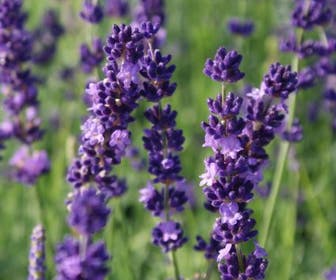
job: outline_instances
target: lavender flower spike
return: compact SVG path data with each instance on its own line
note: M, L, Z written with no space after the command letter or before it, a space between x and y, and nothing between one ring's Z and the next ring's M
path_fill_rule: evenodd
M208 244L203 238L198 237L195 249L205 252L205 257L216 260L222 280L235 279L249 279L257 280L264 279L267 266L266 252L256 243L252 252L246 255L242 252L240 244L253 241L257 234L255 227L256 221L252 218L253 211L247 207L253 198L253 189L258 185L262 178L261 174L267 159L267 155L264 147L272 140L284 121L284 106L279 106L284 100L276 98L278 94L268 94L275 92L284 93L281 98L286 99L291 92L296 88L295 75L287 68L280 65L273 65L274 71L264 81L262 90L256 89L241 98L230 92L218 95L215 99L209 99L208 104L210 115L207 122L202 123L202 127L205 132L205 141L203 146L211 148L214 154L205 160L206 171L201 177L201 183L206 200L205 207L212 212L218 212L219 217L215 221ZM215 60L206 63L204 73L213 79L223 83L238 81L242 76L239 69L242 56L233 51L231 56L233 63L221 62L226 59L226 49L220 48L217 53Z
M46 271L45 264L45 234L44 229L41 225L37 225L33 230L31 237L31 245L29 257L29 274L27 279L30 280L44 280L45 278L45 269Z

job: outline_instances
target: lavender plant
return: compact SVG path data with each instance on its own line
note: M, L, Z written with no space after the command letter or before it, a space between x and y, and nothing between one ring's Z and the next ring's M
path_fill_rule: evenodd
M217 52L214 60L208 59L203 72L214 80L222 83L222 92L215 99L208 99L208 106L211 114L207 122L202 123L205 134L204 147L210 147L215 154L205 160L206 171L201 177L201 183L206 200L206 208L211 211L220 213L220 217L216 219L208 245L203 238L198 237L198 243L195 248L204 252L207 259L217 259L221 279L264 279L267 266L266 252L255 241L253 251L247 254L241 245L254 239L258 232L254 229L256 222L252 217L253 211L247 206L253 197L253 190L260 182L262 178L262 171L267 161L268 156L264 148L275 136L281 130L286 113L286 107L285 102L289 94L295 91L297 83L297 75L291 71L290 66L283 66L278 63L271 65L269 72L264 77L260 89L255 89L241 98L232 93L226 93L225 88L226 83L234 83L243 78L244 74L238 69L243 57L235 51L228 51L221 46Z
M90 101L89 109L90 114L82 126L81 142L78 151L78 156L70 167L68 173L68 181L73 185L73 192L69 195L68 206L70 211L68 222L75 230L79 236L79 240L72 238L66 238L63 243L58 246L57 254L55 258L59 279L75 279L80 276L84 279L104 279L107 273L106 263L109 258L103 242L93 243L92 237L105 226L110 212L106 203L113 197L119 196L125 192L126 188L124 181L118 180L116 176L111 175L112 167L120 163L130 142L130 133L127 125L134 120L131 114L137 106L137 101L140 96L140 87L132 80L133 74L139 60L143 55L142 33L138 29L123 25L119 26L115 25L108 39L104 48L107 58L107 62L103 70L105 78L99 82L90 83L86 91ZM67 264L76 258L76 269L70 268Z
M172 110L170 104L162 106L162 99L172 95L176 88L176 84L169 82L175 69L175 65L169 65L171 59L171 55L163 56L158 49L153 50L151 42L159 28L150 23L146 23L142 25L147 44L147 50L141 64L140 73L144 79L143 85L142 96L147 100L156 104L145 111L145 118L152 124L151 128L145 130L143 140L145 149L149 152L149 165L148 170L154 177L153 181L148 183L147 187L140 191L140 200L149 211L155 216L159 216L163 221L156 225L152 232L153 243L162 248L163 252L172 252L176 280L180 279L175 252L179 248L187 241L182 229L181 224L172 219L173 212L181 212L184 208L184 204L188 201L185 191L181 186L183 179L180 174L181 168L180 160L178 154L183 148L184 139L182 130L176 129L176 120L177 112ZM152 184L159 184L163 186L158 191Z
M6 0L1 0L0 4L0 47L1 51L0 72L1 91L4 97L3 102L4 118L0 128L1 143L11 138L17 139L22 145L15 153L9 163L12 168L11 173L13 179L25 184L31 185L35 184L37 178L49 170L49 161L45 151L34 151L32 145L42 138L43 132L40 126L38 93L37 86L38 79L32 74L26 63L30 61L32 57L32 36L25 28L26 15L22 10L22 2L19 0L10 1Z

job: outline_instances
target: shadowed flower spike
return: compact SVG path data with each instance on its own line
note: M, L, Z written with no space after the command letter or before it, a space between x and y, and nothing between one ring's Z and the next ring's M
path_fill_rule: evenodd
M45 280L45 269L46 271L45 262L45 233L44 229L41 225L37 225L33 230L31 237L31 246L29 256L29 274L27 280Z
M211 77L215 81L232 83L236 82L244 77L244 73L240 72L239 67L242 60L242 56L233 50L228 52L225 48L222 47L217 50L214 60L210 59L207 60L203 71L207 76Z
M255 27L253 21L249 20L244 20L237 18L233 18L229 20L227 24L228 30L233 34L234 34L246 37L250 36L253 32Z

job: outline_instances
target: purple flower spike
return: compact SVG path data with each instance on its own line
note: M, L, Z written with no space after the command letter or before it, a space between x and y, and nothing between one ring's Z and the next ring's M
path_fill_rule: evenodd
M271 64L268 74L265 75L263 79L262 89L268 94L272 95L274 97L280 97L283 99L287 99L290 93L295 91L297 88L298 79L297 78L297 73L291 71L291 65L284 66L279 63Z
M27 279L30 280L45 280L45 269L46 271L45 264L45 234L44 229L41 225L37 225L33 230L31 237L31 246L29 256L29 274Z
M253 21L249 20L246 20L244 21L238 18L233 18L228 21L227 26L228 30L233 34L238 35L245 37L246 37L250 36L253 32L255 27Z
M103 18L103 10L101 6L97 4L95 5L90 1L92 0L84 0L83 7L82 5L82 10L80 13L81 18L84 20L93 24L96 24L100 22Z
M164 252L169 252L167 251L175 250L182 246L187 240L187 238L183 236L183 231L180 224L176 222L172 221L168 221L166 222L162 222L157 225L153 230L152 234L153 242L156 245L161 247Z
M232 83L236 82L244 77L244 73L240 72L239 67L242 60L242 56L235 51L231 51L227 52L227 51L223 46L217 50L214 60L210 59L207 60L203 71L204 73L215 81Z
M107 221L110 211L105 204L104 200L104 196L101 194L97 194L97 191L92 188L86 190L80 191L76 194L71 203L71 210L69 216L69 224L74 228L81 234L85 236L89 236L99 231L106 225Z

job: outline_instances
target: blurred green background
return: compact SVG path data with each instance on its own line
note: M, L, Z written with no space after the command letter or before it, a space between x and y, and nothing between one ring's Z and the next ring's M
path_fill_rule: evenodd
M181 272L185 279L192 279L196 274L206 272L208 264L202 254L193 250L196 235L200 234L207 237L216 216L204 210L202 190L199 186L199 175L203 173L203 159L212 152L202 148L203 134L199 124L208 117L206 100L220 92L220 86L201 73L206 58L213 57L216 50L221 45L230 49L236 48L244 57L241 69L246 73L245 81L228 88L236 92L248 84L257 87L272 62L290 63L292 56L280 54L278 50L278 36L282 26L288 24L292 2L288 0L170 0L166 3L167 15L167 40L163 53L173 53L173 63L178 67L173 79L179 84L176 93L168 100L178 112L178 126L183 129L186 138L185 149L182 153L183 174L194 186L196 204L177 217L183 223L189 242L177 254ZM58 77L58 72L65 66L76 66L79 57L78 46L93 35L106 37L112 24L122 22L118 19L106 18L100 27L92 27L81 21L78 15L81 7L81 0L57 1L24 0L24 6L29 15L28 25L30 30L37 26L45 9L52 7L58 11L67 32L60 40L57 54L51 65L43 68L33 67L34 71L47 79L46 84L40 87L41 108L46 134L40 146L48 150L52 163L51 172L39 180L37 186L29 188L9 182L1 175L0 238L0 279L26 279L27 271L30 232L35 224L43 222L46 228L47 243L48 279L53 279L55 272L53 265L54 246L69 232L66 222L66 212L64 201L70 188L65 179L66 170L76 151L81 119L86 113L82 98L87 77L79 73L71 84L63 84ZM297 105L298 115L304 126L304 141L296 145L296 159L289 157L289 163L298 160L299 170L293 173L286 168L266 248L269 254L269 266L266 279L276 280L281 279L312 280L323 279L323 273L336 262L336 221L335 208L336 150L328 116L322 114L314 124L308 121L308 104L321 97L321 87L299 94ZM126 280L131 279L171 279L173 274L169 259L161 253L160 249L151 245L151 228L156 222L138 201L138 190L145 185L150 175L134 172L126 162L116 169L119 174L127 176L129 191L121 198L110 201L113 212L109 223L100 237L104 238L112 255L110 279ZM256 29L252 37L245 39L232 36L227 32L226 21L233 16L255 20ZM140 106L136 114L138 120L132 124L133 138L138 148L142 146L142 129L148 125L141 115L146 106ZM257 223L257 228L262 230L264 212L268 211L265 200L257 195L252 205ZM271 180L277 155L278 141L269 147L270 163L265 175L265 182ZM9 145L5 151L5 159L9 157L17 143ZM59 118L59 129L52 126L53 118ZM6 159L1 164L1 171L6 172ZM215 272L212 279L219 279ZM68 91L73 92L70 99ZM145 155L141 148L141 155Z

